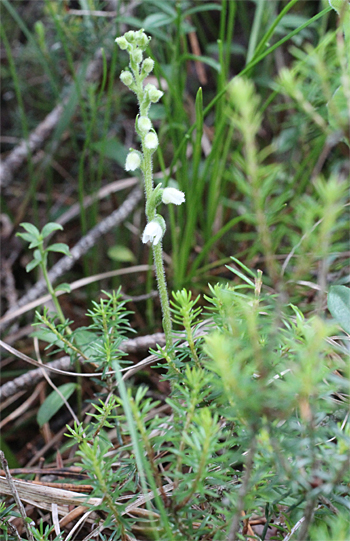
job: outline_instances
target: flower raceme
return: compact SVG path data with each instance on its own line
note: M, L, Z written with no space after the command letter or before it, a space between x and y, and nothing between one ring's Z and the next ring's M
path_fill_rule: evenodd
M153 71L154 61L150 57L143 59L143 54L147 49L150 39L142 30L136 31L130 31L115 40L120 49L127 51L130 58L129 66L120 74L120 79L130 90L136 94L139 107L139 114L136 119L135 128L141 140L141 151L130 149L126 159L125 167L126 171L134 171L139 168L142 172L145 186L147 224L142 235L142 242L152 244L157 280L163 315L163 326L166 338L166 347L171 357L173 344L171 316L163 263L161 241L166 229L165 221L161 215L157 214L156 209L160 203L179 205L185 201L185 194L179 190L170 187L163 189L161 185L154 187L152 155L158 147L159 143L158 138L148 114L151 104L157 103L164 94L154 84L148 83L144 84L145 79Z

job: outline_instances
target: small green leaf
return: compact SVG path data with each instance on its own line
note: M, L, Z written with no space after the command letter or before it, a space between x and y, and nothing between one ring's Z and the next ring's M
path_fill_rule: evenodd
M27 222L25 222L20 224L23 228L35 238L38 238L40 234L39 230L32 224Z
M40 427L44 425L47 422L57 413L64 403L60 395L54 390L44 401L40 407L37 414L37 421ZM67 401L75 390L77 385L73 383L70 383L59 386L58 388L60 392Z
M21 238L26 241L30 243L37 239L32 235L29 233L16 233L16 236Z
M66 283L61 283L63 284L59 284L55 289L55 292L62 291L67 292L65 293L69 293L71 292L71 288L70 284Z
M41 234L43 239L44 238L45 238L54 231L59 230L63 230L63 228L60 224L53 222L49 222L51 223L46 224L42 230Z
M120 245L117 245L110 247L107 252L109 258L114 261L123 262L128 262L133 263L137 260L136 259L132 251L128 248L124 246Z
M29 248L32 249L42 244L42 239L40 238L36 239L35 239L30 243Z
M26 265L26 272L28 273L35 268L40 264L40 260L36 259L34 259Z
M72 257L69 251L69 247L66 244L62 243L56 243L54 244L53 244L46 249L46 251L57 252L59 252L64 254L67 256Z
M330 312L333 317L346 332L350 334L350 288L340 285L334 285L336 286L331 286L328 295L328 308Z

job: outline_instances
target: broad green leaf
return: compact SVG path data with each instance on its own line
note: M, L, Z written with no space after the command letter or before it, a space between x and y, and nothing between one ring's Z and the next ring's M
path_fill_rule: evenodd
M62 283L55 287L55 292L62 291L67 292L65 293L69 293L71 292L71 288L70 284L66 283Z
M69 251L69 247L66 244L62 243L57 243L53 244L46 249L46 251L57 252L59 252L71 257L71 255Z
M46 347L49 347L53 345L54 345L61 349L65 348L64 347L64 343L59 339L55 333L48 329L44 328L39 328L39 329L35 331L30 334L31 337L37 337L38 339L48 343L50 345Z
M98 337L93 333L87 330L83 329L79 329L74 332L74 342L77 347L88 357L93 356L95 352L89 345L98 340Z
M115 245L115 246L110 247L107 252L109 258L113 260L113 261L124 262L128 262L132 263L136 261L136 259L132 251L128 248L124 246L119 245Z
M113 160L117 162L120 166L124 168L125 163L128 152L128 150L116 137L111 139L97 142L92 144L91 147L93 150L101 154L105 157Z
M350 334L350 288L342 285L334 285L336 286L331 286L328 295L327 304L328 302L328 308L330 312L333 317L346 332Z
M54 222L50 222L44 226L41 233L42 237L42 238L46 238L48 235L54 231L59 230L63 230L63 227L59 224Z
M64 403L60 395L54 390L44 401L40 407L37 414L37 421L40 427L44 425L47 422L57 413ZM77 386L75 383L69 383L60 386L58 388L63 397L68 400L75 390Z
M32 234L28 233L17 233L16 236L21 238L26 241L30 243L34 241L32 240L36 240L36 238L34 238Z
M151 15L150 15L143 21L143 25L145 29L145 30L149 31L153 29L153 28L157 28L162 26L169 25L174 21L176 17L176 12L174 15L170 16L164 13L155 13Z
M26 222L20 224L25 230L36 238L39 237L40 233L38 229L33 224Z
M164 2L164 0L144 0L144 3L148 3L152 5L153 6L157 7L159 12L163 12L167 13L172 16L176 17L177 14L173 7L171 6L171 2Z
M28 273L35 268L40 264L40 260L36 259L34 259L26 265L26 272Z

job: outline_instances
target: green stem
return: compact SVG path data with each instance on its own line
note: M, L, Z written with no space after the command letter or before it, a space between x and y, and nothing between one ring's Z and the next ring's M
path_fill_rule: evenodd
M171 348L173 344L172 335L172 326L169 301L166 282L163 262L162 255L162 244L160 241L157 245L153 246L153 251L156 274L163 316L163 329L165 334L166 344L166 348L169 354Z
M49 294L50 294L55 307L59 318L62 324L66 323L65 322L65 318L62 310L60 305L53 287L50 281L48 274L46 265L44 259L45 259L43 256L43 260L40 266L42 270ZM67 328L69 334L71 333L70 329Z

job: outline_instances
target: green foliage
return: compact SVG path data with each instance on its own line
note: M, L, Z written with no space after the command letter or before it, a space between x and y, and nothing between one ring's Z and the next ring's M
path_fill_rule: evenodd
M69 249L67 245L62 243L56 243L44 248L44 240L55 231L64 229L61 225L56 223L49 223L44 226L41 232L32 224L28 223L22 223L21 226L25 229L26 233L17 233L17 236L28 242L30 249L36 248L33 254L34 258L26 267L26 271L29 272L39 265L43 267L47 267L47 257L49 252L58 252L63 254L69 256Z
M328 308L330 312L335 319L344 330L350 335L350 288L340 285L336 286L336 285L330 288L328 296Z
M15 533L11 527L10 520L11 517L20 517L19 513L13 510L16 505L11 503L7 508L5 502L0 502L0 529L4 537L4 541L11 541L19 539L15 534Z
M39 527L37 529L34 525L29 525L30 529L31 532L35 541L51 541L51 539L54 541L62 541L62 538L63 539L61 534L52 538L52 534L54 530L54 526L51 527L47 525L46 525L44 529L44 523L42 519L41 519L39 523Z

